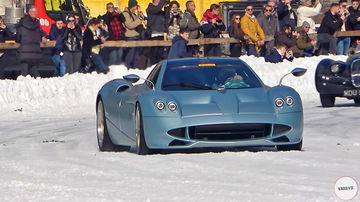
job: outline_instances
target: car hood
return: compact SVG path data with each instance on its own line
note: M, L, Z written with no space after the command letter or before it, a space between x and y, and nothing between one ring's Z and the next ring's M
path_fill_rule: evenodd
M174 101L178 104L182 114L182 116L202 115L221 114L246 114L250 113L252 114L257 113L261 114L268 113L274 113L274 107L271 106L272 102L269 101L267 90L263 88L253 88L249 89L227 89L223 91L210 90L194 91L167 91L175 100Z

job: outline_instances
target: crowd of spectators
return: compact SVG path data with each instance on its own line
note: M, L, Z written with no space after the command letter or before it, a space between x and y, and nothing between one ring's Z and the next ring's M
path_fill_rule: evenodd
M222 10L218 4L213 4L204 13L200 20L195 16L196 3L190 0L186 3L184 13L178 1L152 0L144 13L136 0L129 0L126 8L122 11L111 3L106 3L106 14L89 20L84 31L79 26L79 16L68 16L66 21L56 20L51 29L48 39L56 41L56 44L52 51L52 58L55 68L55 74L61 76L67 73L95 71L107 73L108 65L124 63L127 68L143 68L155 64L164 58L175 58L199 55L199 48L195 45L187 46L188 39L207 38L220 38L225 31L232 37L239 40L239 42L230 44L230 56L238 57L244 54L264 57L267 62L280 62L284 59L291 60L295 57L305 57L315 55L337 54L348 55L350 46L356 41L358 37L335 37L334 32L339 31L360 30L360 19L359 0L351 0L351 5L345 0L341 0L337 3L332 3L329 9L325 14L317 31L313 17L320 14L322 6L319 0L300 0L300 6L296 9L292 8L291 0L269 0L258 15L254 16L254 7L250 2L245 7L244 14L234 14L228 27L226 27L220 14ZM17 27L16 41L20 43L18 58L24 66L21 71L24 76L29 73L33 76L37 76L36 68L42 55L39 43L46 40L43 32L36 17L37 12L35 7L31 6ZM108 55L108 61L104 62L100 52L104 49L102 44L107 40L115 41L126 40L172 40L172 47L157 46L153 47L133 47L127 48L107 47ZM222 56L223 52L219 44L209 44L204 47L204 56ZM0 17L0 43L12 34ZM310 36L317 32L317 37Z

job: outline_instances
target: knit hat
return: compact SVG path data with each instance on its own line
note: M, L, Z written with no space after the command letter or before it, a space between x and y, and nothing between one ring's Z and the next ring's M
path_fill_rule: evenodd
M310 26L310 24L306 21L305 21L302 23L302 27L308 26L309 28Z
M129 10L130 8L134 8L133 7L138 5L138 2L135 0L129 0L128 5Z
M300 3L303 4L309 0L300 0Z

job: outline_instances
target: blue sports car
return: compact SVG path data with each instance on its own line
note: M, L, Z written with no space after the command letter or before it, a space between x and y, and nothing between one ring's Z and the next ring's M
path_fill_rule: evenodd
M296 76L302 76L307 69L296 68L291 72L282 77L278 86L272 87L266 86L246 63L236 58L184 58L186 59L165 60L157 64L142 84L132 85L142 78L133 74L125 76L121 79L116 79L108 82L99 91L96 102L98 144L101 151L109 151L122 148L136 147L136 153L141 155L164 149L213 148L217 147L228 148L248 146L277 146L277 150L302 150L303 116L302 102L298 93L290 87L281 85L282 78L291 73Z

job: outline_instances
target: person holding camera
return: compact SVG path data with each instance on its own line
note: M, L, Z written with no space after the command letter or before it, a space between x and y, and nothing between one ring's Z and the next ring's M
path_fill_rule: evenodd
M180 27L180 21L182 18L183 14L179 7L180 7L179 3L176 1L171 1L169 4L167 11L166 17L168 26L167 35L167 40L171 40L177 35L179 35Z
M202 25L200 29L204 35L204 38L219 38L221 33L221 31L225 31L226 28L224 24L220 15L220 6L217 4L211 4L210 9L206 10L200 23ZM205 57L206 56L221 56L222 52L219 44L209 44L204 46Z
M9 29L4 22L3 18L0 15L0 43L6 42L5 41L5 39L7 39L11 38L13 34L12 33Z
M319 28L317 37L318 45L317 43L318 49L318 54L321 55L336 54L336 44L337 40L334 36L335 32L340 30L346 18L344 15L339 15L340 9L340 7L338 3L332 3L329 10L325 13L324 18L323 18Z
M299 57L309 57L313 55L313 52L316 45L316 40L311 39L308 34L308 33L310 29L310 24L306 21L304 21L302 25L299 29L298 34L299 32L299 36L296 41L296 47L297 47L294 52L295 56L297 53Z
M266 62L275 63L283 62L284 58L285 59L289 61L292 61L294 57L293 56L293 52L289 49L287 49L287 47L285 44L279 43L275 45L275 46L271 51L269 55L267 55L264 57Z
M148 7L146 10L148 23L147 21L148 30L149 29L151 33L151 40L164 40L164 34L166 31L166 26L167 24L165 18L165 12L164 7L167 2L164 0L152 0L152 3L149 3ZM165 54L164 47L162 46L153 46L155 47L151 47L150 58L151 65L158 63L160 61L165 58Z
M101 17L103 19L103 23L107 25L109 33L109 38L108 40L114 41L125 40L125 29L123 25L123 22L125 22L125 18L121 12L117 7L114 7L114 3L110 2L106 4L106 8L107 12ZM108 65L120 64L122 62L123 52L123 48L121 47L107 47L103 49L108 55L109 56Z
M277 5L277 11L280 29L282 31L285 25L291 25L292 28L295 29L297 20L297 16L295 11L294 10L291 5L292 0L281 0Z
M70 73L79 72L80 70L81 59L82 55L81 51L82 47L81 48L82 33L81 29L79 29L76 25L76 20L74 15L70 15L67 20L67 22L66 26L62 35L63 42L64 44L63 46L64 58L66 66L66 73Z
M124 25L126 30L125 33L126 40L131 41L140 39L140 33L145 29L143 24L146 24L146 20L141 10L141 8L136 0L129 0L128 5L128 6L123 12L125 19ZM130 47L125 50L126 54L125 59L125 66L128 68L133 68L137 65L137 59L139 55L139 48L137 47Z
M265 35L263 30L259 24L256 18L253 14L253 7L251 4L247 4L245 8L245 15L241 18L240 25L241 23L241 28L245 34L249 36L250 39L247 41L246 46L247 55L251 55L258 56L258 54L265 42Z
M336 48L336 54L339 55L348 55L349 50L351 41L351 38L349 37L337 37ZM339 14L340 16L344 16L343 24L341 27L340 31L348 31L347 20L350 14L347 7L347 0L340 0L339 3L340 8L339 10Z
M101 43L102 45L105 41L107 39L103 36L99 36L97 35L97 31L101 24L100 20L95 18L93 18L88 22L88 26L84 32L83 40L82 55L82 63L83 71L86 72L90 72L92 69L93 66L97 72L108 73L108 68L104 63L100 55L99 54L101 47Z
M297 10L298 17L297 24L298 27L302 26L303 22L307 21L310 25L309 34L316 33L315 28L315 23L313 19L314 16L319 15L322 7L320 0L300 0L301 5L299 7Z

